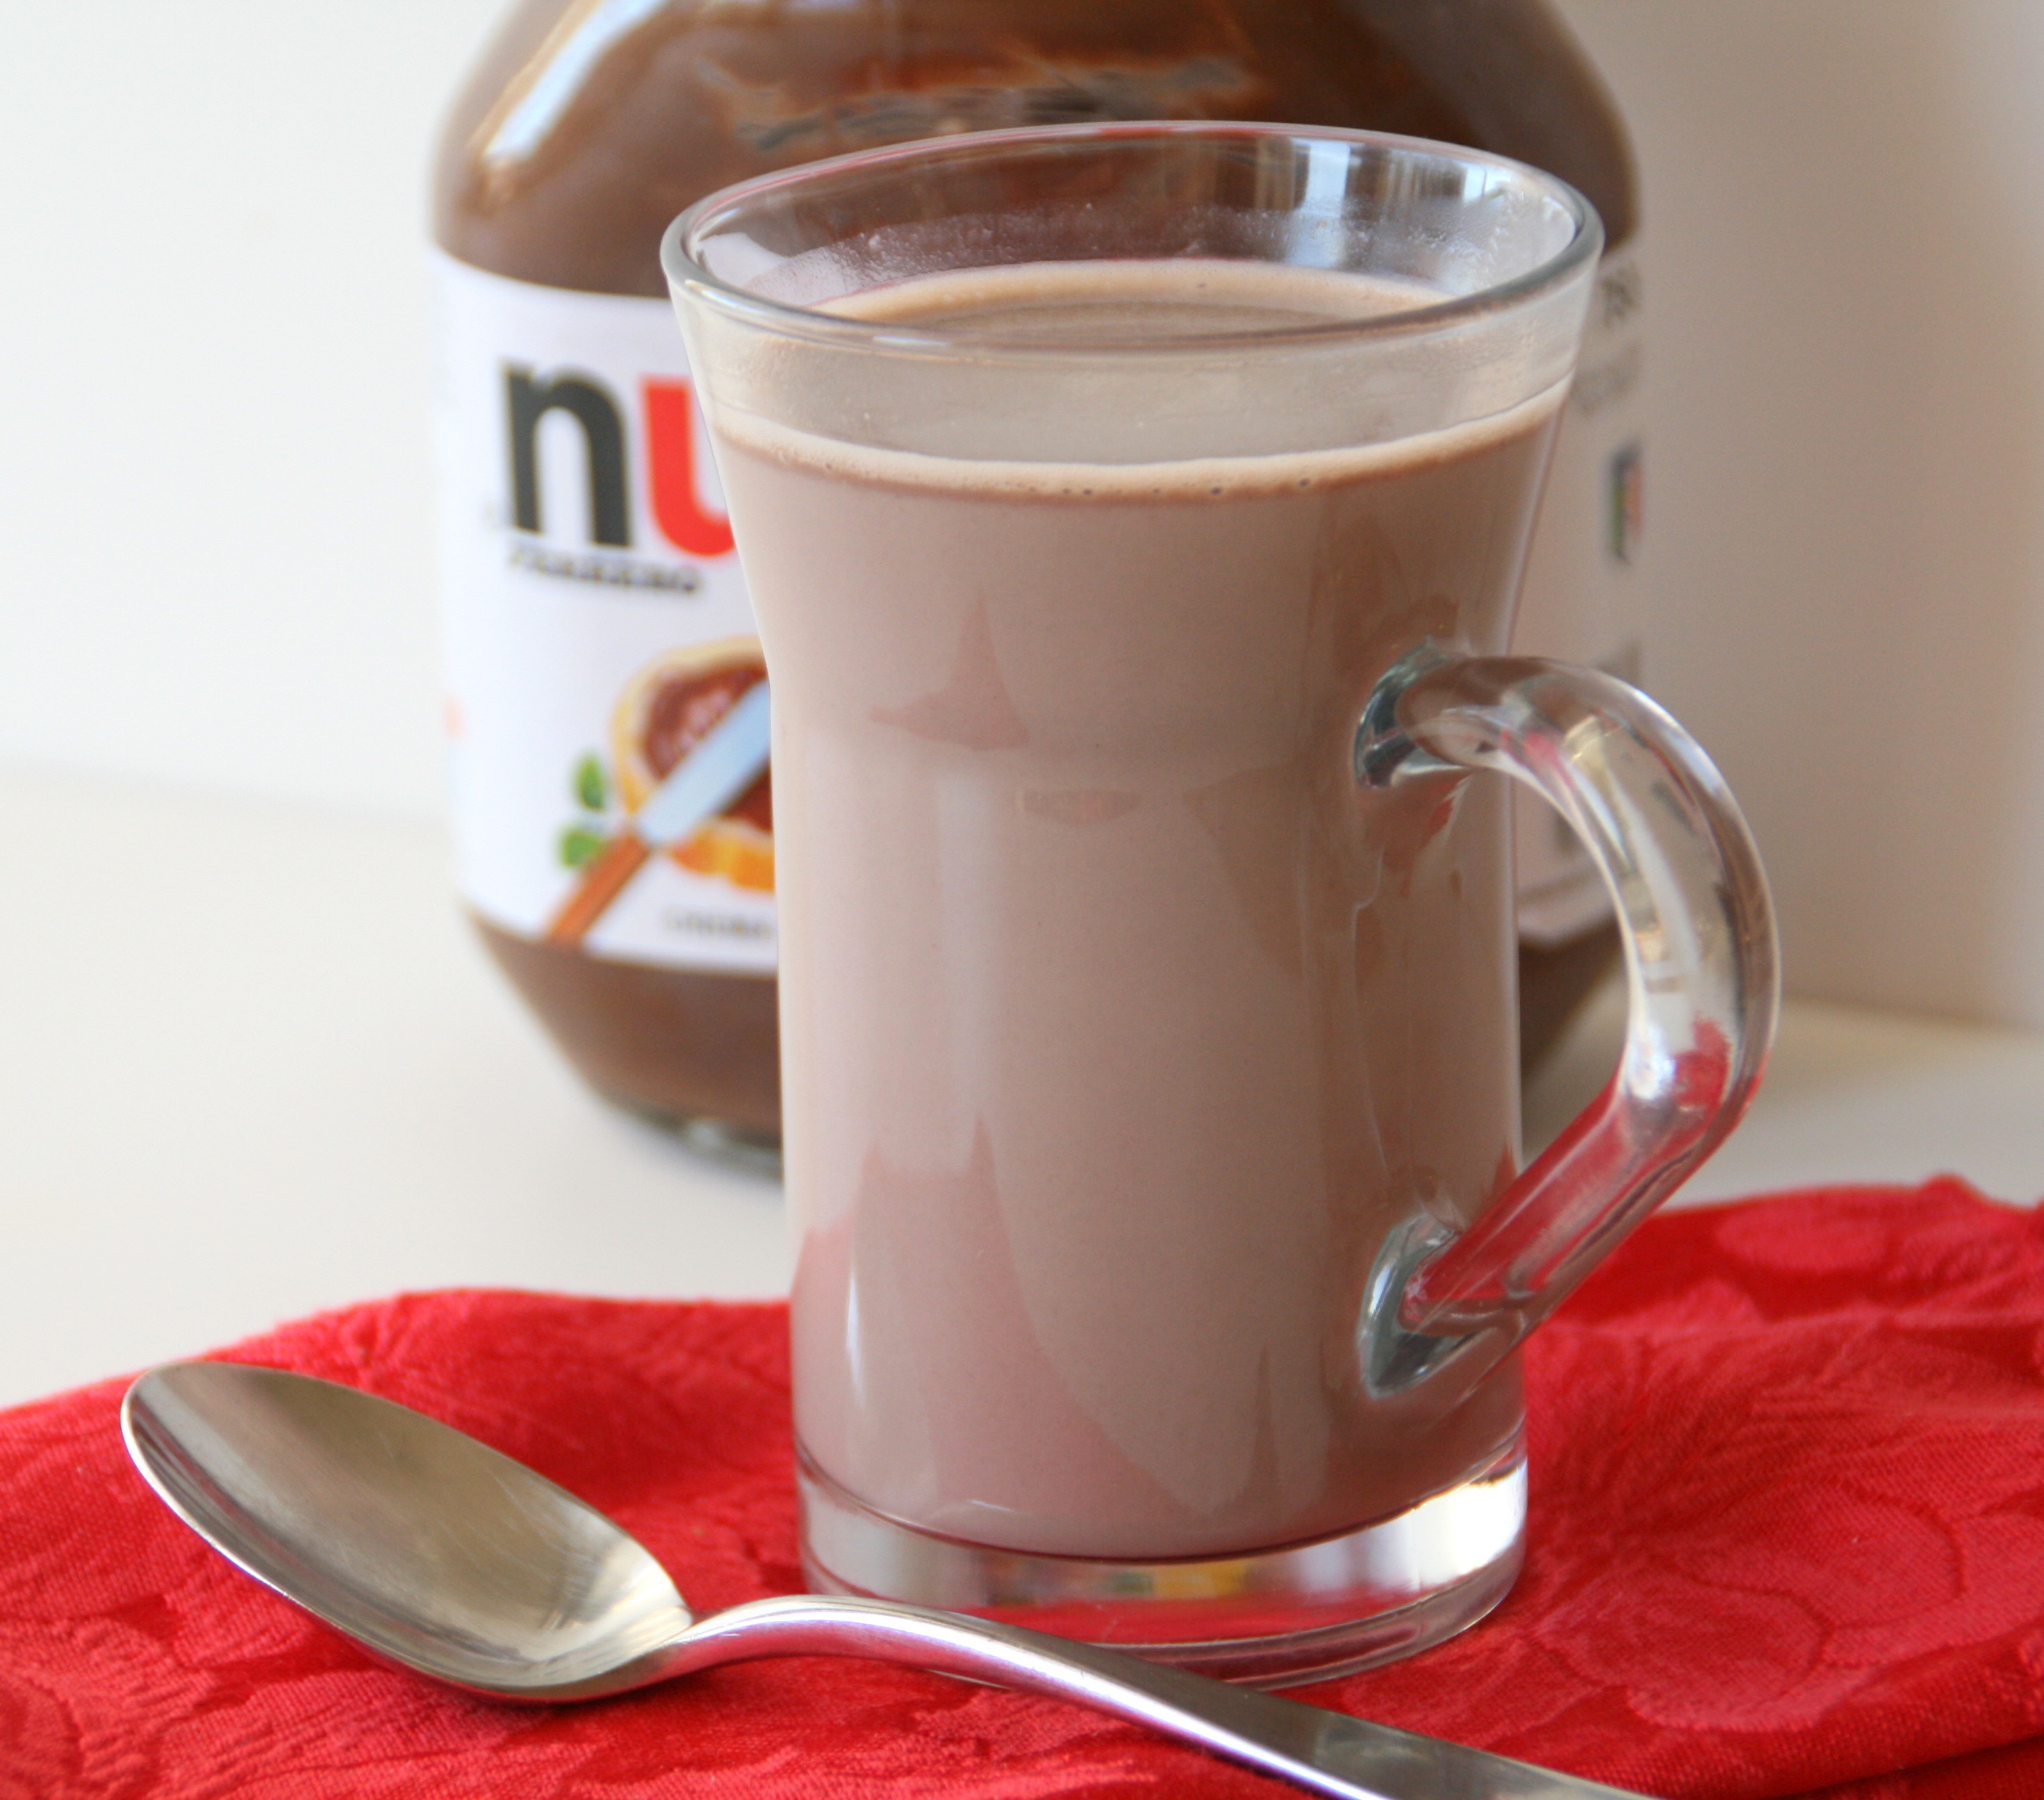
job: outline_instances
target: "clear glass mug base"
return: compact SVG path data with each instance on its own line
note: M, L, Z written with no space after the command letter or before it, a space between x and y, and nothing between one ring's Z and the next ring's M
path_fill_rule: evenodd
M1335 1537L1228 1559L1135 1564L1036 1555L993 1549L928 1534L866 1509L801 1456L798 1470L804 1573L811 1591L886 1599L974 1614L1093 1643L1253 1687L1286 1687L1333 1678L1412 1655L1464 1629L1494 1608L1510 1590L1523 1559L1527 1483L1522 1438L1459 1483L1394 1516Z

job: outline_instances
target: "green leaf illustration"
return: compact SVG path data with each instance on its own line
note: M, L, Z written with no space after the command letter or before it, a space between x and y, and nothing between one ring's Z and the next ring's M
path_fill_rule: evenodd
M558 846L559 859L565 866L576 870L585 867L594 860L603 847L605 839L601 831L586 823L568 827L561 834Z
M608 785L601 763L594 753L582 757L574 770L574 792L578 802L590 811L601 812L608 804Z

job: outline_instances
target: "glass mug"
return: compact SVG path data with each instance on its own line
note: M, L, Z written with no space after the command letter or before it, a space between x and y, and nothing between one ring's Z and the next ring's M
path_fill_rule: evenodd
M713 194L678 220L663 245L772 681L788 1199L800 1244L791 1324L805 1572L813 1586L995 1614L1251 1683L1316 1679L1422 1648L1495 1606L1518 1570L1526 1504L1518 1342L1735 1125L1763 1063L1777 1006L1774 937L1763 878L1736 805L1704 753L1651 701L1607 675L1500 654L1602 238L1593 210L1564 183L1496 157L1368 133L1201 124L1058 128L932 140L782 172ZM1629 1038L1612 1084L1550 1150L1520 1169L1507 783L1530 783L1585 838L1619 903L1631 982Z

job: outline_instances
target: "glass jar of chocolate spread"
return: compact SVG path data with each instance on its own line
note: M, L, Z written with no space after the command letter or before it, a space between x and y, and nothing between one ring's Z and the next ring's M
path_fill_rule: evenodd
M444 544L459 883L487 946L571 1061L602 1095L716 1146L771 1153L779 1138L771 781L740 703L766 676L657 256L665 225L704 192L763 171L901 139L1039 123L1208 117L1374 129L1454 141L1525 159L1576 184L1602 213L1612 244L1528 577L1517 647L1637 676L1640 282L1634 171L1623 125L1583 54L1544 0L524 0L487 50L449 119L437 168ZM1610 963L1616 941L1601 889L1569 833L1534 806L1519 823L1523 1049L1537 1058Z

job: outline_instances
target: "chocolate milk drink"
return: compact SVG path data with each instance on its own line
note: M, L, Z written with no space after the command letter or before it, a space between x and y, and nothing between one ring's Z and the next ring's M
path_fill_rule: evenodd
M449 118L436 185L443 342L444 558L459 887L486 945L573 1064L604 1095L713 1143L770 1149L777 1141L774 785L764 775L688 841L665 848L600 909L576 904L594 868L716 720L762 674L751 614L657 263L660 232L684 204L751 175L893 140L1017 125L1124 119L1247 118L1380 129L1488 148L1553 171L1585 192L1602 213L1612 247L1529 578L1523 648L1623 668L1636 662L1639 280L1631 153L1616 110L1546 0L524 0L489 48ZM1551 821L1534 815L1521 832L1523 1021L1529 1052L1549 1038L1610 958L1614 940L1597 880Z
M804 1575L813 1588L982 1613L1263 1683L1355 1668L1438 1642L1496 1604L1518 1569L1527 1505L1516 1346L1735 1124L1764 1064L1777 996L1772 914L1750 832L1704 750L1639 690L1602 671L1502 654L1603 245L1582 196L1525 165L1405 138L1273 125L1160 122L959 136L875 150L725 190L677 218L662 251L755 594L773 693L788 1202L799 1242L791 1328ZM1630 994L1622 1073L1546 1151L1519 1167L1508 777L1540 795L1576 829L1619 906Z
M777 775L791 1206L803 1233L795 1307L797 1432L813 1474L893 1520L982 1545L1085 1557L1212 1557L1334 1534L1398 1512L1510 1449L1520 1415L1516 1364L1507 1363L1446 1422L1362 1391L1356 1334L1377 1250L1422 1193L1451 1217L1516 1169L1517 1087L1503 781L1359 797L1347 754L1372 685L1416 643L1501 651L1560 397L1551 391L1478 423L1369 447L1176 462L1148 459L1140 419L1070 412L1038 421L1009 413L966 412L920 432L916 455L822 441L721 408L722 465L775 678ZM957 332L1163 336L1316 323L1414 305L1416 290L1302 269L1195 261L1041 264L916 282L837 309ZM1027 458L1039 426L1088 461L979 459ZM1296 417L1274 428L1281 442L1343 441Z

